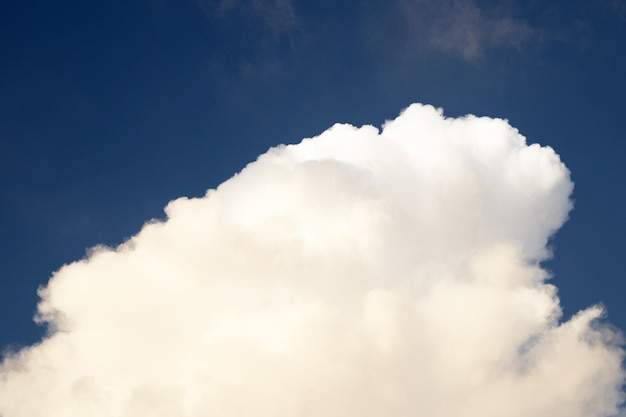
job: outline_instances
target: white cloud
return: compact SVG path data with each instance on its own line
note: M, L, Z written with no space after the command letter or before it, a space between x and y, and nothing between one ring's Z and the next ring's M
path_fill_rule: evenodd
M622 400L622 353L616 333L597 321L603 310L594 306L561 323L559 301L538 262L548 256L546 241L565 221L571 206L569 173L552 149L530 144L504 120L477 117L447 118L431 106L413 105L383 127L336 125L319 136L296 145L275 147L203 198L179 199L166 206L167 221L147 224L141 232L116 249L97 248L88 258L61 268L41 292L40 317L58 330L42 342L5 359L0 372L0 414L4 417L139 416L370 417L388 416L471 417L595 417L615 415Z
M397 3L404 19L409 28L411 41L420 48L433 50L447 54L459 56L467 60L474 60L480 57L486 49L497 47L510 47L519 48L537 35L537 31L525 22L510 15L506 10L494 8L490 9L481 8L474 0L398 0Z

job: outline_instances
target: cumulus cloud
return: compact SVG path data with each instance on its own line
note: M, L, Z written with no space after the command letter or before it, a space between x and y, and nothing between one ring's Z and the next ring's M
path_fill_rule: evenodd
M617 415L622 399L622 352L618 334L600 321L603 309L593 306L563 321L556 291L539 262L550 255L546 243L568 216L572 186L568 171L552 148L531 144L504 120L479 117L445 118L441 110L415 103L381 129L337 124L317 137L272 149L202 198L180 198L166 206L167 220L148 222L139 233L117 248L96 248L84 259L61 268L40 292L39 319L51 328L49 337L4 359L0 371L0 416L7 417L271 416L378 417L382 416L475 417L595 417Z
M498 47L512 47L519 48L525 43L537 35L537 31L525 22L512 16L503 9L489 9L481 8L474 0L398 0L397 4L409 28L409 32L414 44L421 48L429 49L460 57L467 60L474 60L480 57L487 48Z

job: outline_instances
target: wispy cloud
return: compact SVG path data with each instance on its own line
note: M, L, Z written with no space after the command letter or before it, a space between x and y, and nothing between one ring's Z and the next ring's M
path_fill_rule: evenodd
M243 14L253 21L259 22L263 28L270 30L274 36L278 36L286 34L290 32L296 28L298 21L297 15L293 6L291 0L197 0L198 4L205 10L211 13L224 17L235 12Z
M626 0L612 0L610 4L613 11L621 18L626 18Z
M205 13L211 23L218 21L224 21L228 23L222 35L230 39L228 45L213 51L211 67L217 66L230 76L235 75L237 79L249 79L271 81L283 78L287 72L285 69L295 49L296 39L298 39L300 22L291 0L195 0L198 5Z
M537 31L527 23L522 20L516 18L503 8L481 8L474 0L397 0L397 6L407 26L411 43L421 49L435 50L450 55L458 56L466 60L471 61L478 59L487 49L497 47L508 47L519 48L527 42L537 36Z

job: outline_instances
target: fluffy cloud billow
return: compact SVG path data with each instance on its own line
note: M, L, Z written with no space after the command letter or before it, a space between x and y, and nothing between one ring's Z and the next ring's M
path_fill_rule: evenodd
M602 308L594 306L563 321L556 289L539 263L550 255L546 242L569 216L572 187L568 171L552 148L531 144L504 120L479 117L448 118L431 106L414 104L382 127L339 125L299 144L273 148L203 198L178 198L166 206L167 220L147 223L140 232L117 248L95 248L87 258L60 268L42 290L38 316L52 331L44 341L5 358L0 369L0 416L5 417L105 416L110 417L180 416L185 417L411 417L594 417L619 415L623 394L622 352L619 335L601 322Z

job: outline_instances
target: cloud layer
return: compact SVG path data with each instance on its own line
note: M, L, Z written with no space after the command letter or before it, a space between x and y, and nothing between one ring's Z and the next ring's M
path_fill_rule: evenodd
M133 417L154 416L279 417L310 416L339 417L421 416L436 417L595 417L616 415L622 399L622 352L616 332L598 322L603 309L593 306L562 323L557 293L538 263L549 255L546 242L568 217L572 187L568 171L552 149L531 144L504 120L479 117L447 118L434 107L414 104L381 129L337 124L317 137L267 151L238 174L201 198L175 200L166 207L167 221L147 223L139 233L117 248L95 248L87 258L59 269L42 291L38 317L52 329L47 340L6 357L0 370L0 415L4 417L52 417L83 416Z

